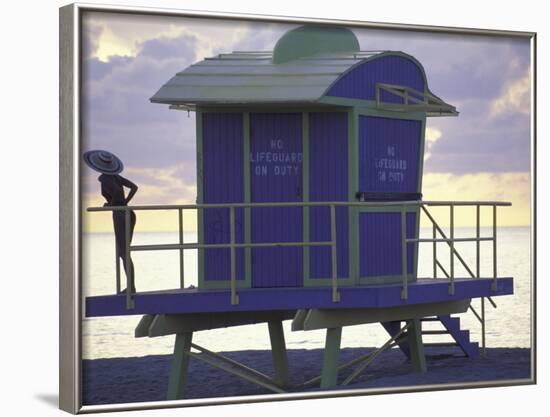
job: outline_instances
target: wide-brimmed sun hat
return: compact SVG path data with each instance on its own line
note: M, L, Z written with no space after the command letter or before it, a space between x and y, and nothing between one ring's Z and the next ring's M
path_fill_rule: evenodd
M120 173L123 169L123 164L121 160L115 155L109 151L101 150L91 150L84 153L83 157L86 164L91 168L97 171L105 174L114 175Z

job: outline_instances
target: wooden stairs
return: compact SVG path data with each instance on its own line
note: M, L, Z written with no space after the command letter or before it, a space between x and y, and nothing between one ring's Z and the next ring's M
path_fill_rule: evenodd
M466 356L472 358L479 356L479 346L477 342L470 342L470 331L460 329L460 319L449 315L442 315L433 317L425 317L419 320L423 323L426 322L439 322L443 325L443 329L439 330L422 330L422 335L450 335L455 342L424 343L424 348L432 348L459 347ZM387 332L393 337L401 327L401 322L396 321L386 322L381 323ZM397 341L400 348L406 356L410 359L410 351L407 343L404 339L403 341Z

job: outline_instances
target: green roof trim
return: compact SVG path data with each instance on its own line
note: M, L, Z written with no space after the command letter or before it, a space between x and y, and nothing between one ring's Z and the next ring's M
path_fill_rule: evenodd
M273 52L273 64L282 64L300 58L309 57L322 54L359 52L360 48L358 40L352 31L346 28L327 26L302 26L286 33L278 40Z

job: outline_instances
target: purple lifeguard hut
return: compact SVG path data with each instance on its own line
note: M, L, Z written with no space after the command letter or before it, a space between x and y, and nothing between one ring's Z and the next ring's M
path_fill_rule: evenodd
M426 117L458 115L456 109L430 92L423 66L412 56L396 51L362 51L352 30L331 26L305 26L289 31L278 41L273 52L238 51L207 58L174 75L150 100L154 103L168 104L173 109L196 112L197 167L197 204L93 208L88 211L127 210L175 210L179 213L180 240L176 243L127 246L127 252L166 250L180 251L181 286L175 290L94 296L86 298L86 316L143 315L136 329L136 338L177 334L167 399L183 398L188 362L193 357L237 375L274 392L293 390L320 382L322 388L351 383L382 350L398 345L419 373L426 371L423 334L448 333L467 356L477 356L479 348L460 327L459 319L450 315L470 310L481 320L483 348L485 344L485 299L513 293L513 278L497 277L497 207L510 205L502 202L422 201L422 181ZM268 322L274 362L274 376L267 376L192 343L192 332L260 322ZM290 387L282 320L292 319L292 330L327 329L322 375L296 387ZM341 332L343 326L380 322L391 336L386 344L370 355L338 367ZM476 207L475 237L455 238L454 210L462 206ZM184 288L183 255L185 249L199 249L198 288ZM419 244L428 243L432 250L433 277L419 278L417 272ZM188 210L198 211L198 242L183 242L183 214ZM493 275L480 277L480 242L493 243ZM493 214L493 234L489 238L480 236L480 211L487 205ZM476 265L470 268L455 246L458 241L476 245ZM446 233L429 210L435 205L449 208L449 229ZM430 238L420 238L420 217L424 215L434 231ZM441 321L443 330L422 332L422 321ZM450 255L443 261L437 254L438 245L448 246ZM352 365L357 367L341 382L339 373ZM475 310L470 301L481 298L481 311ZM457 277L454 266L460 264L466 275ZM134 274L139 287L139 269ZM117 289L121 286L117 267Z

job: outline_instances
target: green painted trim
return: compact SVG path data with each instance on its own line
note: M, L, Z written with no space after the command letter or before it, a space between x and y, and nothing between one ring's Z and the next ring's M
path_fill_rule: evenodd
M419 169L418 186L418 193L422 192L423 177L424 167L424 157L426 134L426 119L425 116L421 122L421 130L419 156L419 161L418 165ZM415 247L415 276L418 277L418 263L420 244L416 242ZM419 237L420 227L420 222L421 212L419 208L417 212L416 236Z
M375 117L389 118L393 119L408 120L422 120L426 118L425 113L418 112L416 113L402 113L393 111L381 110L374 108L369 108L362 107L357 109L359 115Z
M377 207L369 206L371 207L366 207L356 206L357 208L358 213L371 212L401 212L401 206L395 206ZM416 206L411 206L406 208L406 212L409 213L414 212L418 210ZM367 204L369 203L364 203Z
M418 174L418 179L417 192L420 193L422 192L422 185L424 166L424 156L425 144L426 122L425 116L421 121L420 143L419 144L419 158L418 165L419 169Z
M226 107L219 106L205 107L201 107L200 111L204 113L219 113L217 112L226 113L239 112L260 113L291 113L314 112L346 112L349 110L340 106L334 106L327 104L306 103L303 105L291 104L274 107L268 106L264 106L260 103L256 106L247 105Z
M243 112L243 178L244 202L248 203L251 202L251 190L250 167L250 118L249 112ZM244 262L245 276L245 282L249 289L252 285L252 248L245 248L245 258ZM251 243L251 208L244 208L244 235L245 243Z
M414 243L414 249L413 272L415 279L415 281L418 277L418 265L419 253L420 245L417 241L417 243ZM421 213L420 208L415 209L416 214L415 237L419 239L420 223L420 219Z
M204 193L203 170L203 122L202 117L203 113L200 111L196 111L196 159L197 195L197 203L200 204L204 203ZM198 254L198 288L204 288L204 249L198 249L197 256ZM204 244L204 213L202 209L197 209L197 221L198 225L197 230L197 239L199 244Z
M348 199L351 203L356 201L356 193L359 188L359 128L358 124L359 120L356 108L351 108L348 113ZM348 214L349 262L349 272L351 280L354 284L358 284L359 274L359 242L358 217L356 207L348 207Z
M458 300L441 302L416 304L405 304L388 308L355 308L333 309L315 309L303 310L293 318L292 330L302 330L306 331L349 326L371 323L378 323L392 321L400 321L436 315L443 315L463 313L467 311L471 300L467 299L463 300Z
M309 179L310 175L309 164L309 112L302 112L302 175L303 179L302 184L302 202L310 202L309 191ZM303 286L308 286L308 282L310 278L310 247L303 247ZM309 207L303 207L302 219L303 227L303 242L309 242L310 211Z
M355 108L359 114L378 117L382 117L398 119L419 120L426 118L425 112L402 112L378 109L376 106L376 102L372 100L365 100L337 97L327 97L322 98L320 101L329 105L336 105Z
M201 289L209 290L214 289L224 289L231 290L230 279L225 280L204 280L202 284ZM245 289L250 288L250 284L244 279L237 279L236 282L237 285L236 288L241 289Z
M304 287L332 287L332 279L327 277L328 278L310 278L304 281ZM338 277L338 286L351 286L355 285L355 281L350 279L349 277Z
M397 284L402 282L402 275L387 275L383 276L374 276L370 277L366 276L361 276L358 281L359 285L368 285L391 284ZM416 278L414 274L408 274L408 282L415 282Z

